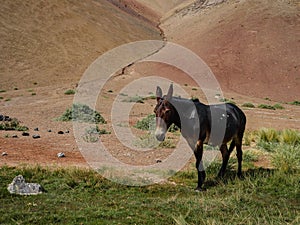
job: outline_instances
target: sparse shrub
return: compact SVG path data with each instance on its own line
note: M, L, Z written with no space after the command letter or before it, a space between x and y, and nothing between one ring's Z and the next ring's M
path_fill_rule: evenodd
M6 90L0 89L0 93L2 93L6 92Z
M17 118L12 118L11 121L1 121L0 124L0 130L10 130L23 131L27 131L28 129L29 128L25 126L21 126L19 120L15 119Z
M236 106L236 101L235 103L232 99L222 98L219 100L221 102L235 104Z
M37 94L34 92L32 92L31 95L34 96Z
M58 120L63 121L71 121L71 120L75 121L91 123L96 123L105 124L106 122L102 116L101 117L100 113L92 109L88 106L83 104L80 104L76 103L78 104L73 104L73 106L65 111L65 112L62 116L58 118Z
M155 119L156 115L154 114L150 114L146 117L138 121L134 127L143 130L154 130L155 126ZM174 124L173 124L169 127L168 131L173 133L179 130L179 128Z
M283 106L279 104L275 104L273 107L276 109L284 109L284 107Z
M162 142L159 142L156 138L154 134L150 133L149 133L142 136L138 139L134 141L134 145L143 148L175 148L176 146L176 145L172 140L168 139Z
M68 90L63 93L66 95L74 95L75 94L75 90L71 89Z
M260 104L258 107L258 108L262 109L266 109L275 110L277 109L273 106L264 104Z
M85 132L84 137L83 135L83 140L87 142L91 142L93 143L98 141L99 140L99 136L102 135L106 134L110 134L112 132L110 132L105 129L99 129L99 127L97 126L93 127L91 127L86 129Z
M292 105L300 106L300 101L295 100L295 101L288 103Z
M251 108L255 108L254 104L250 103L245 103L241 106L244 107Z
M138 121L134 127L142 130L151 130L149 129L154 128L155 124L155 116L156 118L155 114L148 114L150 115L146 115L148 116Z
M140 103L144 103L144 98L140 96L136 95L136 96L127 97L129 98L123 100L123 102L131 102Z

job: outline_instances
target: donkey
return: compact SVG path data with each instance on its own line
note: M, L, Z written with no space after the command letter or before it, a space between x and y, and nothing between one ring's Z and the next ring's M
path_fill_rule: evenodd
M155 136L158 141L164 141L168 128L174 123L181 131L182 136L187 140L187 142L194 152L196 160L196 168L198 172L198 183L196 189L198 191L206 190L202 187L205 180L206 174L204 169L202 160L203 152L203 144L219 145L222 156L222 165L217 176L221 178L224 176L230 155L235 147L237 151L238 167L237 173L238 177L242 177L242 141L246 124L246 115L235 105L230 103L211 105L206 105L197 100L192 100L175 97L173 95L173 86L171 83L167 95L162 96L162 90L158 85L156 92L157 103L154 109L154 113L156 114L156 125ZM229 149L228 150L227 143L231 141ZM224 131L222 133L222 126Z

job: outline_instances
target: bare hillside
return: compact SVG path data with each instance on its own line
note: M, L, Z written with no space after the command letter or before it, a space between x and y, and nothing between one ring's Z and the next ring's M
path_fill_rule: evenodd
M0 58L0 74L1 78L0 89L8 90L14 88L29 88L35 83L42 86L65 83L73 83L78 81L89 64L99 56L108 50L125 43L146 39L160 39L159 31L152 26L134 17L130 16L105 0L73 1L61 0L45 1L26 0L24 1L12 1L9 0L0 2L0 47L1 51Z
M299 92L300 88L300 6L299 1L281 1L277 0L271 1L236 1L228 0L224 3L211 7L201 7L202 3L192 4L165 20L161 26L168 40L182 45L192 50L205 60L214 72L224 91L236 92L244 95L263 98L267 97L279 101L292 101L300 98Z

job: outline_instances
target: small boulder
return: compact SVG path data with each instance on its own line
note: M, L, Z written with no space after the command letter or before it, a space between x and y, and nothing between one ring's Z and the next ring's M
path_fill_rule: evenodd
M62 158L65 157L65 154L62 152L58 153L57 156L58 158Z
M2 156L7 156L8 154L6 152L2 152Z
M31 135L27 132L23 132L22 135L23 136L29 136Z
M8 185L8 190L11 194L28 195L34 195L41 194L43 191L43 189L41 185L36 183L26 183L24 178L22 175L18 175L13 179L12 183Z
M58 134L64 134L64 132L62 131L58 131Z
M36 134L32 136L34 140L35 139L41 138L39 137L41 136Z

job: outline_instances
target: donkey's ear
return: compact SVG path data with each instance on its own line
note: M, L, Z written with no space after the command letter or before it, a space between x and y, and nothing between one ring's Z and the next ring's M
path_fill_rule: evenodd
M162 97L162 89L158 86L157 85L156 96L157 100L160 100Z
M166 96L166 99L169 100L172 98L173 94L173 85L172 82L169 88L168 92Z

